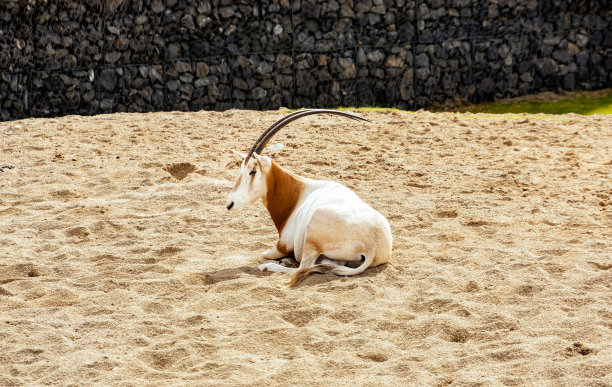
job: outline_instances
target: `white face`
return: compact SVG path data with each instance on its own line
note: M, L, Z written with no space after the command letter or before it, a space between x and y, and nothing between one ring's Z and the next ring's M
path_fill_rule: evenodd
M271 166L271 158L264 156L260 156L254 153L245 166L242 162L240 173L232 190L229 194L227 200L227 210L236 210L241 208L246 205L253 203L266 196L267 190L267 185L266 178ZM244 160L245 155L234 152Z

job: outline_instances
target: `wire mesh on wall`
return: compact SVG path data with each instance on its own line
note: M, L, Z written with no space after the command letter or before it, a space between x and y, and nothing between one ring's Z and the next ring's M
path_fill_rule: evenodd
M197 0L11 0L0 2L0 116L2 120L63 115L174 110L275 109L279 107L392 106L410 110L451 101L475 102L527 94L546 89L597 89L611 86L612 62L611 10L604 0L548 1L524 0L312 0L207 1Z

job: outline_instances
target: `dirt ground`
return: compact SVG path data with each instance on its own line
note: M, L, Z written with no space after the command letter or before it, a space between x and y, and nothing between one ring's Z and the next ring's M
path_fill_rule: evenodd
M287 274L255 272L260 253L276 243L277 231L261 203L230 214L225 208L226 197L239 170L231 149L246 152L261 131L286 112L221 112L123 114L0 122L0 166L14 165L0 173L0 385L186 385L570 385L612 385L612 116L483 115L446 113L360 112L374 123L366 124L333 116L311 116L287 126L269 144L283 143L283 150L268 153L286 168L307 177L341 181L389 219L395 241L391 263L350 278L314 274L296 288L286 288Z

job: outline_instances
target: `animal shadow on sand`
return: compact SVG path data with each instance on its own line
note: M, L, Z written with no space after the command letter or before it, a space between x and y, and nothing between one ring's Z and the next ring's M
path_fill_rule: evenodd
M240 267L226 268L212 271L202 272L197 273L196 275L199 279L203 285L212 285L217 283L226 281L235 280L239 278L244 274L253 274L254 268L251 266L238 266Z
M359 275L353 276L341 276L330 273L323 274L317 273L307 278L302 282L293 287L297 288L313 286L327 283L340 282L344 282L349 278L371 278L386 270L389 264L369 268ZM285 266L294 267L298 268L299 264L292 255L275 260L280 263L282 261ZM258 270L256 266L250 269L250 274L258 276L271 276L276 273L268 271L264 272ZM286 274L280 274L286 276L286 282L289 282L290 275Z
M244 265L236 267L228 268L197 273L196 275L202 285L212 285L221 282L235 280L240 278L245 274L257 277L270 277L276 274L286 276L286 282L289 281L290 276L286 274L279 274L267 271L263 272L259 270L256 264L251 265ZM340 281L342 282L351 277L345 276L338 276L330 273L326 274L317 274L307 278L304 282L294 287L311 286ZM373 268L368 268L365 272L353 277L366 278L374 277L386 270L388 265L383 265ZM289 256L275 260L281 262L286 266L293 267L298 267L299 263L295 260L293 256Z

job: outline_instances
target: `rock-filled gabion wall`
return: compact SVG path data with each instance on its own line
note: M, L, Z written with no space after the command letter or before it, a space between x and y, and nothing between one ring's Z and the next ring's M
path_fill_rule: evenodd
M415 109L449 101L473 102L522 95L548 89L597 89L611 86L612 62L611 8L607 0L250 0L0 0L0 120L73 114L91 114L129 111L186 110L242 108L249 109L275 109L279 107L319 107L379 105Z

